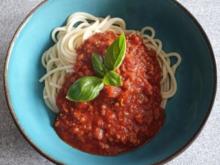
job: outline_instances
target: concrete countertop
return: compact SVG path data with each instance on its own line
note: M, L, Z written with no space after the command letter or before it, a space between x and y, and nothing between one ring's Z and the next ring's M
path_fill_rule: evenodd
M0 165L46 165L53 164L39 154L25 141L17 129L10 115L4 98L3 87L3 80L1 75L0 80L0 97L1 95L0 104ZM220 165L220 100L220 90L218 89L213 110L205 127L199 136L191 146L183 153L167 164L170 165ZM0 3L0 74L3 75L3 70L5 57L9 42L11 39L16 29L29 11L35 6L43 0L1 0ZM213 47L216 59L218 70L220 66L220 0L177 0L180 2L196 17L203 27L209 37Z

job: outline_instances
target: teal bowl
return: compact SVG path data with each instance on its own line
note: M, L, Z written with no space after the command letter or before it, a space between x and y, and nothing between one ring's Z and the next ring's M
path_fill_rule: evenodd
M216 89L216 68L215 61L212 49L207 37L201 27L192 15L177 2L173 0L86 0L49 0L45 1L32 11L17 31L11 43L6 60L5 71L5 91L10 111L16 123L26 139L41 153L49 159L57 163L71 165L119 165L123 164L130 165L143 165L164 163L177 155L187 147L198 135L205 123L210 113L214 100ZM134 29L141 29L144 25L149 25L155 28L157 33L157 37L162 40L166 51L174 51L179 52L182 56L182 63L177 72L178 90L177 94L168 103L166 110L166 120L164 125L158 134L148 143L130 152L111 157L93 155L80 151L69 146L58 137L53 127L55 116L45 105L42 96L43 84L39 83L39 79L45 72L41 64L41 56L44 51L52 45L51 36L51 31L56 27L62 25L70 14L77 11L81 11L88 12L97 16L104 16L109 15L121 17L125 19L129 28Z

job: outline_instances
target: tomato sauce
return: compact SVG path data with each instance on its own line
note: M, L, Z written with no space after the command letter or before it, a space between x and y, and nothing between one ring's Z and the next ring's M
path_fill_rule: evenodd
M74 68L75 72L67 76L64 84L57 97L56 103L60 111L57 117L54 125L57 133L63 140L72 146L86 152L102 155L115 155L130 150L147 142L157 133L162 126L164 121L164 111L161 107L161 95L160 90L161 70L154 51L148 49L144 46L142 38L136 34L126 33L126 42L127 46L125 59L120 67L117 71L123 78L123 86L119 87L105 86L98 97L92 101L83 103L72 102L66 99L67 90L74 81L83 76L95 74L92 68L91 57L92 53L104 54L107 48L118 36L112 32L106 32L104 33L97 33L85 41L77 50L77 60Z

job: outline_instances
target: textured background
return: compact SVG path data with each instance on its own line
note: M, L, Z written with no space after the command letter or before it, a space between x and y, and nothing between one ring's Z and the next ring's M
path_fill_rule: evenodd
M47 165L53 164L40 155L24 140L14 124L7 108L3 92L3 81L1 76L0 79L0 151L0 165L40 165ZM218 88L216 99L213 110L205 127L200 135L192 145L182 154L172 161L166 164L171 165L220 165L220 110L219 112L220 104L220 92ZM25 16L32 8L38 4L42 0L0 0L0 74L3 75L3 65L7 48L10 41L16 29ZM197 18L207 33L211 41L215 54L218 70L220 69L220 30L220 0L177 0L180 2Z

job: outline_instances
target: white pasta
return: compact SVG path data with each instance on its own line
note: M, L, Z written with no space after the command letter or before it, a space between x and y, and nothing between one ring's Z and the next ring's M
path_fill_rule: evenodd
M108 31L112 31L116 33L127 32L131 32L140 34L142 36L145 46L156 51L158 60L162 71L161 90L161 95L163 100L161 106L165 108L167 100L175 94L177 90L177 84L175 76L176 69L180 65L181 61L181 57L178 53L174 52L170 53L166 53L162 48L162 42L158 39L155 38L155 30L151 27L144 27L141 31L131 30L126 30L126 24L124 20L120 18L112 18L108 15L106 18L102 18L96 17L90 14L81 12L78 12L73 14L69 17L65 26L56 28L52 33L52 38L55 43L55 45L50 48L43 54L42 59L42 64L46 70L46 74L39 81L45 83L45 85L43 93L45 102L50 109L56 113L60 111L56 105L56 97L64 81L66 74L70 72L74 72L73 67L76 61L77 54L75 49L80 46L84 41L96 33ZM171 58L176 58L176 63L172 65L171 62Z

